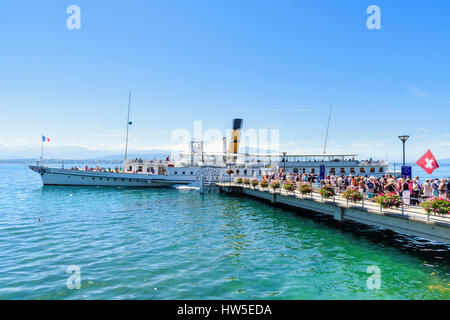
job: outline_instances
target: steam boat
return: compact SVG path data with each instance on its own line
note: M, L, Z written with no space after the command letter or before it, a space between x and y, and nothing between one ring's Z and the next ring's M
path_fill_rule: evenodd
M227 150L225 137L223 153L204 153L202 141L191 141L189 153L180 153L180 159L171 161L125 160L122 170L108 171L104 170L68 169L46 167L42 165L30 166L32 170L40 174L44 185L77 186L144 187L167 187L175 185L198 185L203 180L211 183L223 181L229 181L232 177L253 178L260 179L263 175L270 174L281 170L287 173L298 174L305 173L318 175L323 165L325 174L340 175L380 176L387 173L389 164L384 161L357 161L354 154L246 154L238 153L243 119L234 119L231 140Z
M167 187L175 185L182 185L199 184L206 181L210 183L230 180L234 177L253 178L259 179L265 175L274 173L282 170L287 173L294 174L306 173L311 174L318 174L320 170L326 174L353 174L377 176L384 175L388 168L388 163L381 161L374 161L370 160L362 162L355 160L356 155L350 154L324 154L320 155L308 154L243 154L238 152L243 123L243 119L234 119L231 138L227 149L226 137L223 137L223 153L205 153L203 149L203 142L193 140L190 144L190 152L180 154L180 160L148 161L139 159L127 160L128 136L130 121L131 90L129 96L126 137L125 158L123 168L112 170L98 169L94 170L74 168L70 169L46 167L43 163L43 153L41 157L41 163L29 168L40 175L44 185L72 186L100 186L123 187Z

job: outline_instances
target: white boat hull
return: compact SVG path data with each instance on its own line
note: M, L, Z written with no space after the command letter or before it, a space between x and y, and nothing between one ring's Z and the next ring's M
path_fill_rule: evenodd
M162 175L153 175L126 173L103 172L79 170L63 169L59 169L36 166L28 166L34 171L40 174L44 185L65 186L94 186L117 187L166 187L174 185L186 184L190 184L196 181L190 179L168 179L168 176Z

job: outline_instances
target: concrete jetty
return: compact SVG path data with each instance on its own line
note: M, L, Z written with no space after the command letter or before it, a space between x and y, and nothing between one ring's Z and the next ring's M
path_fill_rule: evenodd
M372 226L378 227L413 236L443 243L450 244L450 217L446 217L434 215L430 216L421 208L417 208L411 207L404 210L396 209L381 209L379 205L372 201L364 201L357 203L349 202L345 199L337 197L328 199L322 198L318 193L314 192L312 194L303 196L298 191L290 192L280 189L275 190L267 188L255 187L234 183L227 182L218 184L220 191L225 193L239 195L247 196L263 200L275 205L279 204L308 211L320 213L332 216L336 220L341 222L348 220Z

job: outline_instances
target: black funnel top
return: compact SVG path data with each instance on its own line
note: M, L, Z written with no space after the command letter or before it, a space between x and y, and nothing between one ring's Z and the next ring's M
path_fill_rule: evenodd
M234 119L233 122L233 130L238 130L242 129L243 121L243 119Z

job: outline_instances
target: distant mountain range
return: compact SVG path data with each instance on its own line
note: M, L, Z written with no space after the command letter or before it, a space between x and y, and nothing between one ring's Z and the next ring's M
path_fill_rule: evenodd
M124 154L105 150L93 150L81 147L46 147L44 150L44 158L49 161L53 160L56 161L80 160L97 161L123 161ZM18 160L35 161L41 156L41 149L38 147L19 150L14 150L0 145L0 162L6 162ZM128 154L129 159L139 158L144 159L151 160L156 158L162 160L172 153L170 150L155 149L144 151L130 150ZM450 158L443 159L438 159L438 163L441 165L450 165ZM398 164L402 161L399 159L385 159L392 163ZM250 149L246 152L256 153L256 150ZM360 160L365 159L364 157L359 157ZM265 152L260 150L261 154Z
M96 161L100 160L113 161L122 161L124 158L124 154L116 151L98 150L93 150L81 147L46 147L44 150L44 159L73 160L83 160ZM29 148L18 150L4 147L0 145L0 161L13 160L35 160L41 157L41 147ZM129 159L138 158L151 160L156 158L162 160L172 153L172 150L155 149L143 151L134 150L130 149L127 156ZM255 153L258 151L250 147L246 152ZM260 149L261 154L265 152ZM245 152L242 149L241 152Z
M123 160L124 154L119 154L116 152L101 150L92 150L80 147L49 147L44 149L44 159L77 160ZM33 148L18 150L10 150L2 147L0 150L0 161L23 159L28 159L35 160L41 157L41 148ZM133 158L152 159L156 158L161 159L165 158L172 153L168 150L156 150L156 149L143 152L134 150L130 150L127 157L131 159Z
M133 159L138 158L146 160L151 160L155 159L162 160L164 159L171 154L171 151L157 150L151 151L147 153L129 153L127 156L128 159ZM119 161L124 159L124 154L114 154L116 155L100 156L102 157L90 158L86 160L102 160Z

